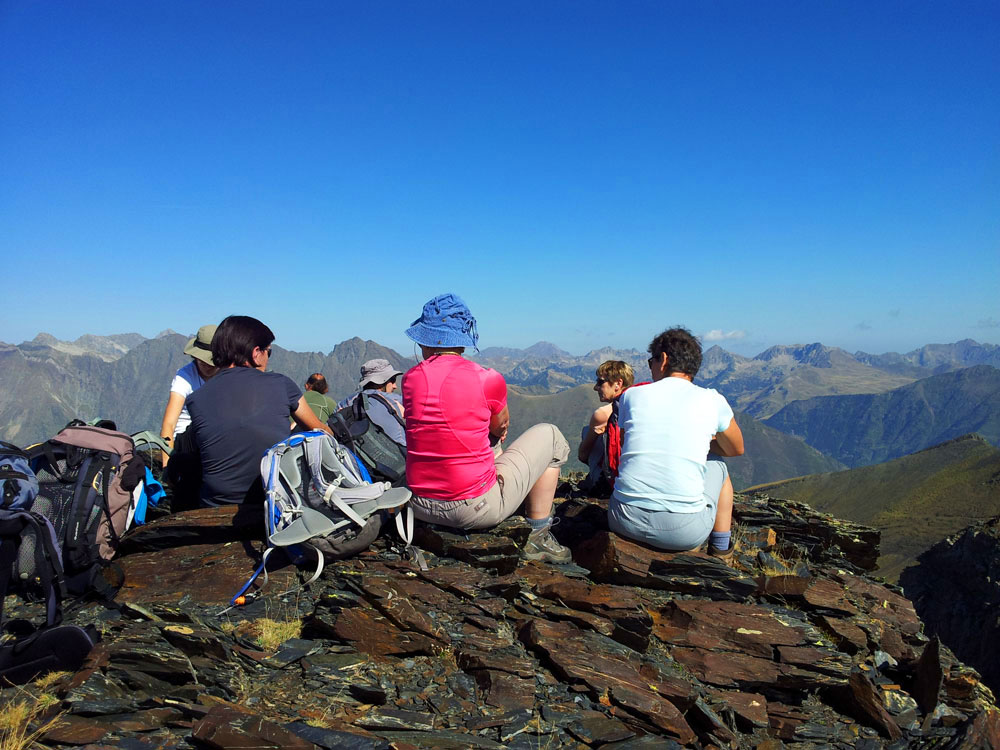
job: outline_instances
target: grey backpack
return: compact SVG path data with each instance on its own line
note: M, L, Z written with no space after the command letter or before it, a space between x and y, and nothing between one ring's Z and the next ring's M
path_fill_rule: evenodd
M406 488L394 488L387 482L371 482L365 477L367 473L357 459L333 437L320 430L294 434L271 447L261 460L261 473L266 497L264 509L267 545L261 565L233 599L233 603L246 592L260 573L266 574L267 559L275 548L283 548L296 563L315 557L316 570L306 584L316 580L322 572L325 562L350 557L368 548L378 535L385 520L391 515L395 517L396 527L409 553L421 562L423 557L412 547L413 513L407 505L412 493Z

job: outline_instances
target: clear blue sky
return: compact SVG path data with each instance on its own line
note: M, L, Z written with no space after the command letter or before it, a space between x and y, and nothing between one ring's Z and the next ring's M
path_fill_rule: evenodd
M1000 343L1000 2L374 2L0 1L0 248L4 271L0 340L17 343L43 330L67 340L84 333L190 331L233 312L258 316L292 349L325 351L355 334L412 353L402 332L432 295L450 290L464 296L478 319L483 345L526 346L545 339L576 353L605 345L642 347L662 327L680 322L735 352L753 354L772 344L813 342L879 352L967 338Z

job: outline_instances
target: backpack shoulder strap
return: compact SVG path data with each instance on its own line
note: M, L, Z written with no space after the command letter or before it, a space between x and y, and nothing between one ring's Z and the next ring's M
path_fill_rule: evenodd
M51 627L60 623L62 618L61 603L65 597L62 561L56 539L55 531L50 521L39 514L24 510L0 511L0 620L2 620L3 599L7 594L19 548L29 536L25 531L31 528L36 543L34 552L35 560L35 571L41 585L46 602L46 624Z
M399 409L395 402L382 395L380 392L373 392L371 395L376 397L376 399L385 405L387 410L392 417L405 429L405 421L399 412Z

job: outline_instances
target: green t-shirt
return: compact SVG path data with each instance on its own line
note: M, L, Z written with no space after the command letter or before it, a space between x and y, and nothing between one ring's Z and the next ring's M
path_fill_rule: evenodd
M326 395L310 390L305 390L303 395L307 403L320 421L325 424L337 408L336 402Z

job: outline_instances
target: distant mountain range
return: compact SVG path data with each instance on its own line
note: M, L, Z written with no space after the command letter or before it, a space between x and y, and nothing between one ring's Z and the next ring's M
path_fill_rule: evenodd
M998 371L985 365L963 370L965 365L1000 361L1000 346L964 341L947 345L930 345L906 354L855 355L819 344L773 347L751 359L732 354L716 346L706 351L698 383L719 389L741 413L737 417L747 438L747 455L728 461L737 487L886 460L974 430L997 443ZM46 334L16 346L0 344L0 437L25 445L52 435L71 418L111 417L125 430L158 429L173 373L188 360L181 352L187 337L168 330L149 340L136 333L110 336L84 336L66 343ZM611 358L632 363L639 380L649 379L645 352L601 348L578 357L544 341L526 349L487 347L474 359L503 373L510 385L511 440L532 424L545 420L557 424L573 447L569 468L583 469L575 457L581 429L599 403L591 387L597 365ZM362 361L383 356L404 372L414 362L377 343L354 338L337 345L330 353L288 351L276 346L269 366L301 384L311 372L324 372L337 399L355 391ZM925 378L936 371L954 369L958 372Z
M879 573L893 580L925 549L974 522L1000 515L1000 451L978 436L966 435L922 451L875 465L783 481L750 489L780 499L803 501L818 510L882 529L882 537Z
M174 372L190 360L182 352L188 336L167 332L154 339L143 339L113 359L111 352L137 334L116 337L82 337L73 343L59 342L53 347L43 338L16 346L0 344L0 438L25 446L51 436L73 418L110 418L129 433L144 429L158 430ZM341 398L356 390L361 364L368 359L385 358L403 372L414 362L376 343L355 338L341 343L330 354L289 352L275 345L270 365L272 370L286 374L301 385L312 372L322 372L329 382L331 397ZM93 346L93 350L77 352L85 344Z
M816 396L882 393L931 375L983 364L1000 367L1000 346L965 340L952 344L932 344L904 354L891 353L876 355L859 352L853 355L841 349L818 344L772 347L752 358L735 355L715 345L704 352L702 367L695 382L719 390L734 407L761 419L769 417L791 402ZM553 393L581 384L593 383L596 367L603 361L615 359L627 362L635 369L637 381L648 380L647 353L632 349L601 348L580 356L571 355L551 343L541 342L527 349L487 348L473 359L503 373L508 382L532 393Z
M793 402L766 420L765 424L788 434L803 438L809 445L851 467L878 463L926 448L966 433L976 432L995 445L1000 444L1000 370L987 365L977 365L945 374L931 376L888 392L878 394L816 397Z

